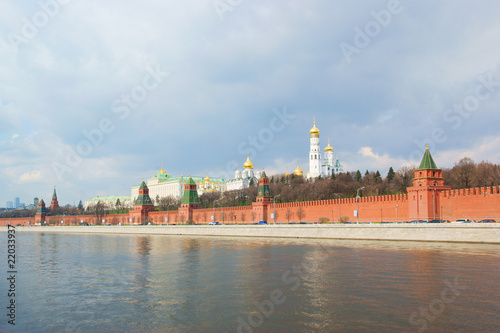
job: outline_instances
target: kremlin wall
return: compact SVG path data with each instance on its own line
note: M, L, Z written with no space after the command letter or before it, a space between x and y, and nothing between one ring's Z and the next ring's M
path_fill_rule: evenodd
M167 225L190 224L208 224L215 211L215 221L226 224L252 224L261 221L274 222L272 215L276 208L276 222L285 224L305 222L314 223L319 221L328 222L338 222L341 215L344 221L356 222L355 210L359 204L359 222L396 222L401 221L443 219L452 221L462 218L478 220L490 218L500 221L500 187L471 188L467 189L453 190L445 186L441 169L438 169L427 147L419 167L415 172L413 186L408 188L408 194L366 197L360 197L358 204L355 198L288 203L272 203L273 197L269 190L269 180L264 171L261 175L257 199L251 206L235 207L219 207L201 210L195 182L191 179L186 183L181 206L178 211L155 211L147 186L143 181L138 197L134 202L134 209L127 214L111 215L104 216L100 222L95 216L88 215L72 216L48 216L43 199L39 204L37 215L33 218L0 219L1 226L9 224L32 225L45 221L49 224L63 225L98 224L140 224L144 222ZM55 191L50 206L58 206L57 197Z
M179 193L182 197L182 204L178 211L156 211L150 196L148 185L153 187L170 178L168 174L162 170L155 178L133 188L133 210L126 214L100 216L90 215L68 216L51 216L50 211L59 207L55 187L49 210L42 199L39 204L36 216L29 218L0 219L0 227L9 224L26 226L46 223L50 225L93 225L97 224L126 225L151 223L164 225L193 224L209 224L215 212L215 221L226 224L252 224L261 221L274 222L273 213L276 209L276 223L356 222L358 218L361 223L368 222L374 223L440 219L453 221L464 218L476 220L494 219L500 222L500 186L454 190L445 185L442 170L437 167L427 146L419 167L415 171L412 187L407 188L407 194L353 198L287 203L273 203L273 196L279 193L270 193L269 180L265 172L253 174L253 165L248 158L245 164L245 179L237 179L240 183L230 185L243 188L247 187L250 179L258 175L258 194L256 200L251 206L235 207L220 207L201 209L198 194L201 188L210 190L209 178L183 177ZM305 178L313 182L318 176L327 177L342 170L341 163L333 161L333 149L329 143L325 150L325 159L322 158L319 145L319 131L315 122L310 132L309 171ZM220 187L215 187L211 190L223 192L223 180L220 180ZM298 177L304 177L298 166L294 173Z

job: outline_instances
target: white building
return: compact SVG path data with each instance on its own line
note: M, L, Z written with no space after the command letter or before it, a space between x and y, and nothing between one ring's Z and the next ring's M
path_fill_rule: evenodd
M105 208L112 209L117 209L116 204L118 199L124 208L132 208L132 204L131 197L129 196L110 196L100 197L98 196L96 197L85 201L84 206L85 210L89 207L93 207L94 206L99 202L103 203Z
M258 169L255 173L254 171L254 167L252 162L250 160L248 155L247 159L243 166L245 167L241 172L238 167L233 178L227 182L227 191L238 190L244 189L249 187L251 183L258 183L258 179L261 177L261 173Z
M160 171L151 178L146 181L149 191L150 198L156 203L157 195L159 198L170 197L177 199L182 197L184 192L184 186L190 177L188 176L173 177L165 172L162 166ZM226 182L224 179L216 178L206 177L191 177L197 186L198 196L206 192L224 192L226 189ZM140 184L131 188L131 197L134 202L138 195Z
M319 177L329 177L333 174L337 174L343 172L343 168L338 159L334 160L334 149L330 146L330 142L328 139L328 146L324 150L324 157L321 156L320 140L319 136L321 131L316 127L314 119L314 124L312 129L310 131L310 140L309 163L309 171L306 176L307 179L313 179Z

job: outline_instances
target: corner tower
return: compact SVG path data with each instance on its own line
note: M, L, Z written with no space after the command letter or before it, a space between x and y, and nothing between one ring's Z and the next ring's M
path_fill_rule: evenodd
M437 167L432 157L427 144L426 149L419 167L414 173L413 186L408 188L409 212L409 217L412 219L420 219L425 220L440 219L442 218L442 214L440 206L440 193L452 188L444 185L444 180L442 170Z

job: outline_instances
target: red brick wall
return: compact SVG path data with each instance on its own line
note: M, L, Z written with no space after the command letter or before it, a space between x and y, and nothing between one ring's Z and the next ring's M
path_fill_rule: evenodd
M500 222L500 187L478 188L442 191L439 195L439 204L436 208L436 215L444 219L453 220L460 218L468 218L478 220L486 218L493 218ZM276 204L277 223L298 222L316 222L321 218L327 218L331 221L337 222L339 217L339 203L342 216L348 217L348 221L355 222L356 198L328 200L293 203ZM383 221L392 222L396 221L396 204L397 206L397 221L407 221L412 218L409 214L409 208L408 195L391 195L387 196L365 197L359 199L359 212L360 222L379 222ZM242 207L216 207L215 211L216 221L222 222L222 210L224 214L224 223L256 223L260 219L256 216L252 216L253 209L251 205ZM61 216L47 217L47 222L60 224L60 220L64 220L64 225L79 224L81 220L89 224L95 224L97 217L88 215L81 216ZM149 212L149 220L156 224L167 224L164 219L169 216L169 224L180 224L177 211ZM214 211L213 208L193 210L193 221L198 224L204 224L210 222ZM130 214L120 214L118 215L106 215L106 223L116 224L120 223L129 224ZM0 219L0 226L6 226L10 220L13 225L28 225L29 220L33 225L34 218L24 218ZM271 216L275 207L271 203L268 207L267 218L268 223L274 222ZM138 219L133 219L131 223L141 223ZM290 218L285 217L290 210ZM303 216L299 218L301 210Z
M499 187L488 188L474 188L468 189L452 190L441 193L440 198L441 206L438 208L442 211L443 219L453 220L461 218L467 218L477 220L481 220L487 218L492 218L500 222L500 198Z

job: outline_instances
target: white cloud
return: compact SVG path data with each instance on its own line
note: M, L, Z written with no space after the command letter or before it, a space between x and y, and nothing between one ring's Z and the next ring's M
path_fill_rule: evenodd
M43 180L42 174L41 171L31 171L33 172L28 172L24 173L19 177L18 181L21 183L28 183L37 182Z

